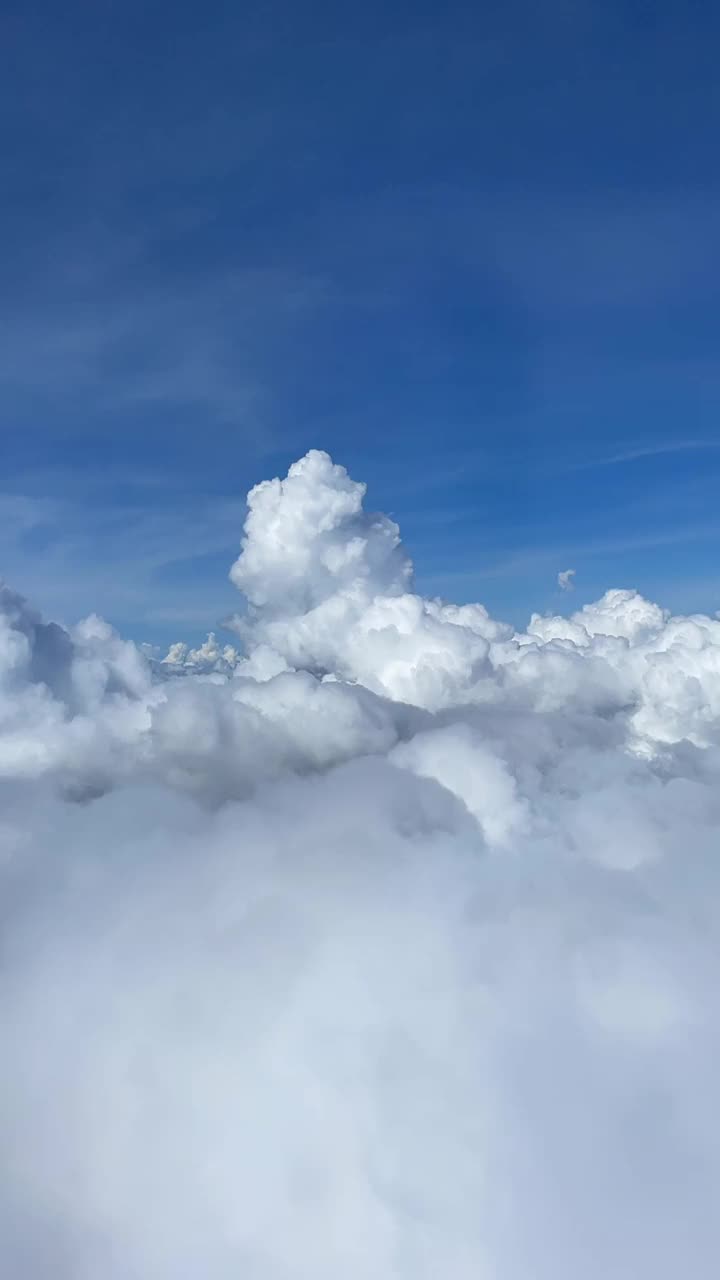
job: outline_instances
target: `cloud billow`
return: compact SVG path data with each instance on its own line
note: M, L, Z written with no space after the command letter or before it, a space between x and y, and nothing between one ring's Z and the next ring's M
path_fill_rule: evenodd
M0 595L0 843L3 1051L0 1067L0 1254L7 1275L74 1280L237 1280L437 1280L605 1280L609 1276L711 1279L720 1242L713 1193L720 1174L720 1129L712 1067L720 1036L720 880L716 852L720 804L720 622L707 616L675 617L632 591L615 589L569 616L533 616L522 634L491 618L483 606L421 598L395 523L364 509L365 488L315 450L249 495L243 544L230 576L247 598L234 645L173 646L164 662L151 661L95 616L68 631L44 620L7 587Z

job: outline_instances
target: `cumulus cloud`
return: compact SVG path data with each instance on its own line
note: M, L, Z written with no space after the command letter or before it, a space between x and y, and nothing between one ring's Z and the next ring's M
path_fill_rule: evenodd
M573 568L558 572L557 582L561 590L566 591L572 591L574 588L574 579L576 572Z
M631 591L613 590L568 617L533 616L523 633L491 618L483 607L421 598L396 524L364 509L365 488L316 450L250 494L244 538L230 576L247 598L233 644L174 645L161 661L123 640L97 617L68 630L44 621L8 587L0 592L0 896L3 1053L0 1062L0 1250L7 1275L69 1279L349 1280L561 1280L714 1275L720 1238L714 1203L720 1171L720 1122L712 1068L719 1042L720 621L704 616L677 618Z
M188 672L199 672L217 671L228 673L234 670L240 659L240 655L235 647L228 644L221 648L214 632L210 632L203 644L194 649L182 642L174 642L160 662L166 671L176 674L188 674Z

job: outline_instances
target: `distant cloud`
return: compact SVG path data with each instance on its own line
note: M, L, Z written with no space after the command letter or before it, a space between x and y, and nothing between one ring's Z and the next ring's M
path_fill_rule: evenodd
M720 445L716 441L686 440L684 441L671 441L645 446L624 449L608 456L593 458L573 464L571 470L582 470L615 465L650 458L692 451L716 450Z
M558 572L557 582L561 590L568 592L574 590L574 584L573 579L576 572L573 568Z

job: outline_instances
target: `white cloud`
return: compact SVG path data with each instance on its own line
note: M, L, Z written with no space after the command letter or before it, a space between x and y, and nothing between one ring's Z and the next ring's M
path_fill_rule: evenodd
M705 616L675 617L631 591L614 590L568 617L532 617L523 634L492 619L481 605L456 606L417 595L396 524L363 511L364 488L318 451L250 494L243 546L231 574L250 602L237 627L244 651L209 640L193 651L179 642L162 661L148 658L94 616L70 632L43 621L9 588L0 595L0 911L2 930L3 1055L0 1061L0 1235L7 1274L94 1280L281 1278L562 1280L713 1275L719 1242L713 1191L720 1174L720 1131L711 1066L720 1040L720 879L716 851L720 804L720 621Z
M571 592L574 588L574 584L573 580L576 572L573 568L558 572L557 582L561 590Z

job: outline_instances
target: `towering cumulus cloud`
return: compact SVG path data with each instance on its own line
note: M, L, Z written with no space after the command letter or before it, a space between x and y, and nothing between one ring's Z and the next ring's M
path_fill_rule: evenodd
M41 619L9 588L0 594L0 1011L0 1275L38 1280L678 1280L709 1280L717 1274L720 1122L714 1066L720 1045L720 622L708 617L674 618L631 591L614 590L569 617L533 617L522 635L491 619L482 605L456 606L418 596L396 524L363 510L364 489L323 453L313 452L250 494L244 540L230 576L247 598L234 645L173 646L165 661L150 660L95 617L68 631Z

